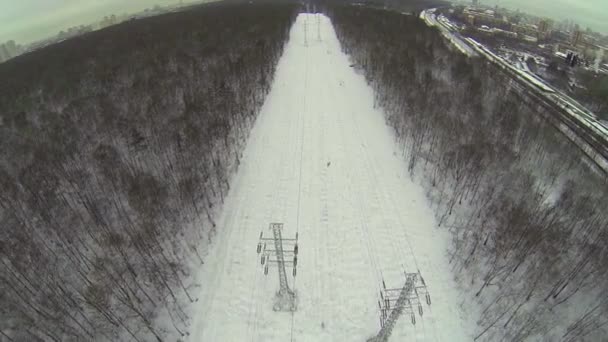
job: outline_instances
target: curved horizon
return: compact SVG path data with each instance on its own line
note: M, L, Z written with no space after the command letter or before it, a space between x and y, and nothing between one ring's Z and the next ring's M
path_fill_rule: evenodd
M156 5L164 6L179 3L179 0L132 0L127 2L119 0L108 0L102 3L92 0L49 0L45 1L37 0L25 0L18 2L0 0L0 22L4 22L0 30L0 43L12 40L20 44L27 44L54 36L62 30L81 25L89 25L101 20L104 16L138 12ZM582 0L578 1L566 0L537 0L533 1L517 0L481 0L482 3L521 10L534 15L547 17L558 20L572 19L584 28L588 27L603 34L608 34L608 6L602 4L602 0Z
M119 0L108 0L102 3L91 0L76 1L72 0L51 0L47 1L33 0L27 0L16 2L1 0L0 5L0 22L4 22L0 30L0 43L12 40L20 44L27 44L51 37L63 30L76 26L93 24L112 14L119 15L138 12L158 5L163 6L179 3L179 0L132 0L127 2Z
M524 12L537 16L546 17L560 21L565 19L572 20L580 25L584 29L588 27L595 31L605 35L608 34L608 7L604 1L600 0L582 0L578 1L568 0L536 0L532 1L522 0L480 0L481 4L497 5L515 10L518 9Z

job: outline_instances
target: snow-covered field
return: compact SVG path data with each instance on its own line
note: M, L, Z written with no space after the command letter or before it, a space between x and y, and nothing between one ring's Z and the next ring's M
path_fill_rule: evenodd
M471 341L474 325L460 310L461 298L452 277L445 253L450 239L447 232L438 229L421 187L412 183L382 114L373 108L373 96L363 77L351 67L347 56L343 54L329 19L323 15L301 14L292 29L290 40L279 63L273 87L254 127L218 224L218 234L198 276L202 289L194 309L195 314L190 341L302 341L364 341L379 330L378 296L384 278L388 287L402 287L404 282L403 270L410 272L420 271L426 280L433 302L413 326L406 315L399 320L392 336L392 341ZM288 268L290 286L297 292L299 309L293 313L272 311L273 299L279 285L275 267L265 277L256 249L260 231L270 237L269 222L284 222L283 238L290 238L299 233L298 273L295 279Z

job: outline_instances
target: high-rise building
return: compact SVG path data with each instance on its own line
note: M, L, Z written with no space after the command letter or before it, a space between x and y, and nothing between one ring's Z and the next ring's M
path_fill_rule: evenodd
M552 22L548 19L541 19L538 25L538 28L539 32L545 33L551 30Z
M573 46L577 46L582 43L583 33L583 32L579 30L575 30L572 34L572 42L571 42Z
M553 23L551 20L547 19L541 19L538 24L538 28L537 37L539 40L542 39L547 39L551 34Z
M10 59L19 55L23 52L23 47L12 40L11 40L4 43L0 44L0 62Z
M468 24L472 25L470 26L475 26L476 22L475 20L475 16L471 15L468 15L466 18Z
M6 48L4 44L0 44L0 62L2 62L10 58L10 57Z

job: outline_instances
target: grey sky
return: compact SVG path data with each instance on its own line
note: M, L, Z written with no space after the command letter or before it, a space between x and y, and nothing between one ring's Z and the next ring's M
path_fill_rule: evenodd
M72 26L91 23L111 14L129 13L142 10L148 7L152 7L156 4L162 5L178 3L178 0L0 0L0 43L12 39L20 43L26 43L53 35L61 30Z
M13 39L22 44L53 35L62 29L75 25L86 24L96 21L106 15L138 11L157 4L162 5L179 2L177 0L0 0L0 42ZM498 4L505 7L518 8L527 12L559 19L573 19L585 27L589 26L593 29L608 34L608 0L480 0L487 4Z
M544 16L557 19L571 19L578 23L583 28L589 27L604 34L608 34L608 0L479 0L485 4L497 4L502 7L517 9L518 8L523 11L540 16Z

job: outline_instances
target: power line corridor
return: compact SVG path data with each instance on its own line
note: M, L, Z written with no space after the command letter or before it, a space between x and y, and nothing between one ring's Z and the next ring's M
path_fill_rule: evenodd
M373 108L373 96L363 77L351 66L347 56L343 54L329 18L319 14L300 14L292 28L290 40L278 65L272 89L255 124L218 224L218 236L198 277L209 281L202 284L190 341L364 341L378 333L380 327L378 301L383 281L389 287L402 288L405 282L404 272L422 272L433 297L433 305L413 326L408 319L400 319L393 332L393 340L431 341L446 340L453 341L468 340L462 328L448 265L444 254L448 235L436 230L432 212L427 206L423 191L407 177L405 164L395 152L396 145L380 111ZM262 230L267 237L273 236L268 225L273 222L282 223L282 238L298 237L297 276L287 272L288 281L297 297L297 311L279 312L273 310L273 299L280 286L276 270L264 274L256 248Z

